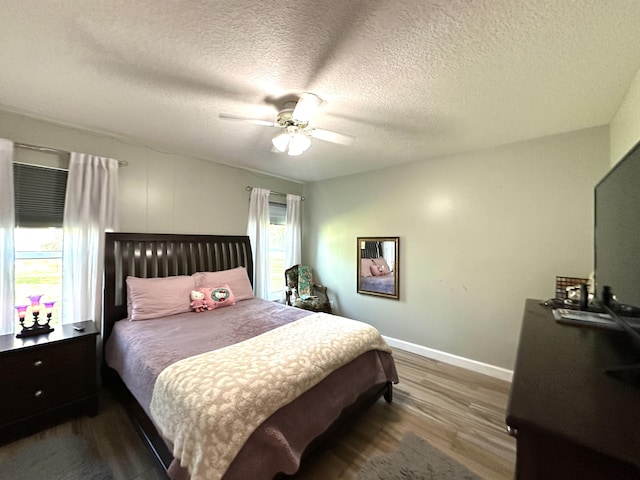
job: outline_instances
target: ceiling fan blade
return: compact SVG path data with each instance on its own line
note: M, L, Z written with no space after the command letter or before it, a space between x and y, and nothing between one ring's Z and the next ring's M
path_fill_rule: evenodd
M314 138L325 141L346 146L351 145L355 141L355 137L350 135L331 131L328 130L312 128L313 129L309 129L309 134Z
M254 119L250 118L233 115L229 114L221 113L218 114L219 118L226 120L239 121L256 125L271 127L280 127L280 125L274 122L266 121L258 119Z
M292 119L293 119L300 123L308 123L311 118L316 112L322 103L322 99L315 94L306 92L301 95L292 113Z

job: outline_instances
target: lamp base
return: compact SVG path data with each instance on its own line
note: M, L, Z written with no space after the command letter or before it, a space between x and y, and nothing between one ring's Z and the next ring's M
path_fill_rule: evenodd
M31 327L23 327L22 331L16 335L17 338L21 338L35 336L49 333L55 330L51 327L50 327L48 323L44 325L35 325Z

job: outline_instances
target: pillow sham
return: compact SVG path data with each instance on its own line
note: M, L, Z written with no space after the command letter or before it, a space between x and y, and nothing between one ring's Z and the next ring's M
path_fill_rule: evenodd
M387 272L384 272L382 267L377 265L371 265L370 268L371 274L374 276L381 276L386 275Z
M126 277L128 316L129 320L143 320L167 316L190 311L190 292L195 289L195 281L191 276L183 275L181 276L150 278L141 278L130 276Z
M232 291L228 284L223 286L198 288L197 291L204 294L204 301L208 310L215 310L213 309L234 305L236 300Z
M372 264L373 263L371 259L361 259L361 276L364 277L368 277L372 276L371 270Z
M233 292L236 301L244 300L254 298L253 290L245 267L239 267L231 269L214 272L197 272L192 275L195 281L196 289L206 287L213 285L228 285Z
M382 268L381 272L382 270L385 274L391 272L391 270L385 258L381 257L372 260L375 265Z

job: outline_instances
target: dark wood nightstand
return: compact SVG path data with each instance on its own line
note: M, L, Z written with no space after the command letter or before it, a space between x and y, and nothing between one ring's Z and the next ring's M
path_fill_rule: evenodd
M93 320L54 327L54 331L48 334L20 339L12 335L0 335L0 443L30 434L74 416L85 414L92 416L98 414L98 399L96 369L96 337L98 333ZM85 330L81 331L74 330L74 325Z

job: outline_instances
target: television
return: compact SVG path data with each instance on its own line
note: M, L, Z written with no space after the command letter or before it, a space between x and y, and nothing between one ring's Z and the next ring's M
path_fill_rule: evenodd
M601 301L608 298L602 298L603 287L609 286L616 303L622 306L634 307L640 311L640 142L595 186L595 233L594 237L595 291Z
M640 332L636 329L638 324L636 317L640 317L640 142L595 186L594 271L595 283L594 288L596 308L600 308L610 315L615 321L630 337L640 353ZM630 365L615 369L640 369L640 365Z

